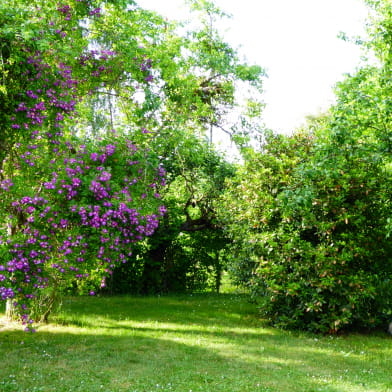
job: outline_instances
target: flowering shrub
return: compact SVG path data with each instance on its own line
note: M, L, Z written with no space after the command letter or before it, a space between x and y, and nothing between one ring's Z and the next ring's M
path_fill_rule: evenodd
M151 166L144 160L139 160L140 151L128 140L118 135L111 144L99 143L94 151L88 149L86 145L81 145L65 158L47 161L43 159L34 165L36 169L41 169L43 164L48 166L47 177L43 178L33 188L23 188L24 175L13 177L14 184L7 183L2 190L2 199L7 200L6 209L10 211L8 227L3 227L1 241L0 289L2 301L10 297L28 323L33 321L23 312L30 307L28 303L36 297L37 291L51 285L57 286L66 281L88 277L91 270L98 271L102 276L102 287L106 277L118 263L124 263L131 254L134 243L152 234L158 225L158 219L165 211L164 207L159 205L159 195L156 190L164 181L164 169ZM25 174L30 163L23 161L20 166L21 172Z
M84 141L73 135L78 116L77 107L85 95L92 92L110 79L113 69L111 63L118 57L113 51L99 48L92 50L82 47L80 52L62 59L63 52L56 53L56 46L78 27L83 19L100 17L102 11L85 0L67 4L59 3L54 18L33 42L20 44L19 61L23 90L17 94L19 101L9 115L9 123L14 136L10 152L0 165L0 197L2 201L0 231L0 300L11 300L17 313L27 330L32 330L31 324L43 315L34 315L34 307L42 290L50 289L52 294L46 312L50 310L52 299L59 287L89 277L91 273L102 278L101 285L105 286L105 277L109 275L116 264L125 262L132 252L133 244L152 234L158 225L159 216L165 213L165 208L160 205L159 187L163 185L165 172L152 153L138 147L133 140L142 140L149 135L144 128L139 132L132 132L132 137L115 131L108 137ZM145 83L153 80L149 76L150 63L146 58L140 67Z

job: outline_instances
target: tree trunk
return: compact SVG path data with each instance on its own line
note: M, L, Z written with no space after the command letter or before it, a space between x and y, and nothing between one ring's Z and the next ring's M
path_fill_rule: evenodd
M7 321L15 321L17 317L17 315L15 311L15 308L13 304L12 299L8 298L6 302L6 313L5 313Z
M164 262L166 247L167 248L165 240L154 249L151 249L148 253L144 261L144 265L141 279L142 283L141 293L145 295L160 293L163 289L162 284L162 266Z
M219 252L216 253L215 268L215 289L216 293L220 293L221 282L222 278L222 266L220 262L220 257Z

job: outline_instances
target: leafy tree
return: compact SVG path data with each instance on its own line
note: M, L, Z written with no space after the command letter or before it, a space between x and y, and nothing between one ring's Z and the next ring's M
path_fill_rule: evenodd
M232 49L208 25L180 36L176 26L155 14L141 9L132 1L115 1L71 0L64 2L33 0L29 4L19 0L13 2L5 1L0 6L1 106L0 186L3 200L1 228L3 235L2 250L1 299L12 299L24 323L29 323L39 290L53 285L63 267L59 264L69 262L63 253L63 241L74 242L76 233L98 243L104 243L104 252L90 258L83 275L99 278L101 270L109 275L115 264L124 260L123 246L105 240L108 234L100 223L96 228L93 217L99 209L103 215L117 208L115 214L121 221L109 219L113 228L128 224L135 207L139 218L129 235L140 241L144 235L150 235L160 213L158 188L163 184L161 163L180 168L185 159L180 155L193 143L194 135L204 135L207 126L222 127L223 115L236 106L235 85L239 80L260 90L261 69L241 63ZM31 255L30 245L40 246L31 236L39 233L52 242L40 258ZM82 253L78 242L75 249L65 249L68 255ZM105 253L117 253L113 260ZM125 210L128 218L120 217ZM206 8L194 3L199 10ZM197 144L191 153L197 153ZM45 206L50 207L50 217Z
M334 332L347 327L374 327L383 323L390 312L391 293L390 288L392 250L386 231L387 220L390 216L390 196L391 174L385 168L384 162L378 158L371 144L354 142L349 132L347 140L337 136L327 128L327 136L298 135L268 138L262 153L252 153L225 197L225 216L234 244L231 269L237 281L249 288L252 294L262 302L262 309L275 325L327 332ZM331 118L327 125L335 124L334 130L343 130Z
M237 281L247 286L263 305L262 309L275 325L325 332L334 332L352 327L373 328L385 324L391 315L392 246L390 242L391 202L392 177L390 147L390 45L392 8L389 1L370 2L376 11L370 30L370 39L365 45L377 55L379 64L364 66L336 86L337 102L324 117L313 120L308 133L288 137L267 136L261 151L246 156L246 161L225 197L225 219L235 245L231 267Z
M216 217L216 208L224 188L225 179L235 174L233 166L225 161L211 146L194 136L193 143L182 152L176 160L171 161L172 165L166 164L168 186L162 191L162 200L168 210L157 231L142 243L130 262L116 269L109 288L113 292L129 292L143 294L203 290L209 288L218 291L225 262L221 252L227 244L228 240L222 230Z
M293 137L266 132L260 151L249 148L243 150L244 164L239 167L235 177L229 180L217 215L228 232L232 241L229 264L229 269L235 283L247 287L255 297L265 294L265 285L263 281L263 276L259 276L256 272L264 255L270 255L274 249L283 247L283 241L290 241L292 234L289 230L285 230L281 227L284 221L280 196L285 189L293 183L293 171L309 156L314 141L310 135L297 133Z
M240 84L260 94L262 71L260 67L248 65L240 62L236 53L219 35L210 22L223 14L207 2L192 2L194 10L202 14L201 26L182 35L177 35L177 27L153 14L148 15L149 27L143 30L143 49L150 62L152 79L149 85L158 95L144 93L140 101L130 102L123 99L122 93L110 91L110 95L125 114L124 123L141 125L140 120L146 124L150 137L148 147L163 157L169 190L161 195L169 212L155 236L142 244L130 262L117 270L112 280L111 291L133 290L137 292L176 291L192 288L183 277L187 272L190 277L199 272L196 265L205 270L207 260L213 270L221 269L221 264L218 260L218 250L225 240L213 217L212 205L221 189L223 166L229 166L216 156L215 152L202 141L206 132L212 129L220 129L231 135L245 134L254 130L252 120L258 116L260 104L256 99L248 99L246 110L242 112L235 94ZM127 22L123 20L111 37L117 48L125 46L129 35L121 32ZM220 244L216 251L208 254L205 238L216 238L215 244ZM239 123L229 124L225 114L235 110L239 111ZM193 212L197 217L190 217L190 206L196 202L197 206ZM160 28L150 29L152 19ZM201 261L200 249L204 249L204 260ZM169 189L176 189L175 196ZM189 275L191 268L195 273Z

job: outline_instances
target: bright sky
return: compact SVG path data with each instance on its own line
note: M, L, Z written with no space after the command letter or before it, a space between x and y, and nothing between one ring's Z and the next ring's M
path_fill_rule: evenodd
M360 61L360 49L354 45L337 39L339 32L344 31L349 36L363 34L364 26L367 10L361 0L215 0L216 5L233 16L221 30L227 41L238 50L250 64L257 64L266 69L268 76L264 83L264 100L267 104L263 118L266 125L276 131L288 133L301 124L307 114L316 114L321 110L328 107L333 101L333 85L342 78L342 74L353 72ZM136 0L141 6L155 10L171 19L184 19L187 15L182 0Z

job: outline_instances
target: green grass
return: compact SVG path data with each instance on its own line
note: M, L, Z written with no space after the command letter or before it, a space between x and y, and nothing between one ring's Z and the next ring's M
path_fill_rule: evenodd
M159 392L166 391L189 392L247 392L349 392L392 392L392 338L384 333L369 335L351 334L338 337L321 336L277 330L269 327L256 316L255 306L247 302L245 296L224 294L141 298L127 297L99 298L95 297L70 298L65 301L61 313L55 317L49 325L40 326L36 334L26 334L18 327L0 326L0 392L64 391L98 392Z

